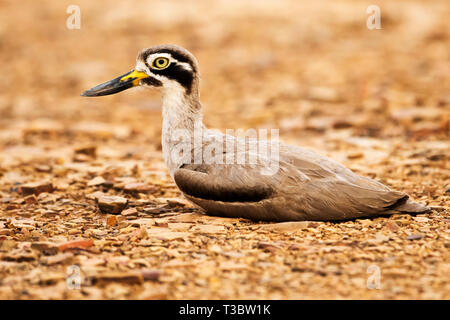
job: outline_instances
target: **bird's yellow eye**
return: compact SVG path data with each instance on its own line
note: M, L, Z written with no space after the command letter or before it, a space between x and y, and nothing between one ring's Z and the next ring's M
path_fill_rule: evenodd
M169 59L165 57L159 57L155 59L152 64L152 67L156 69L164 69L168 67L169 63Z

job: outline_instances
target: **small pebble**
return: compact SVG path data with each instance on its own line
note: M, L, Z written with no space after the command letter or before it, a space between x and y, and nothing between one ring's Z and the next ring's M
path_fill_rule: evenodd
M104 213L116 214L120 214L126 206L128 202L126 198L121 197L117 196L99 196L101 197L97 198L97 203L100 210Z

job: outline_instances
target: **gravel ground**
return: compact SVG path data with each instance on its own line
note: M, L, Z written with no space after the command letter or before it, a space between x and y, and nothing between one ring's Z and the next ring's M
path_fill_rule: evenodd
M450 299L450 161L450 4L445 0L425 4L421 1L380 1L382 30L367 30L366 25L368 1L216 1L110 1L106 2L78 1L81 11L81 30L66 29L67 3L59 1L1 1L0 26L2 73L0 85L0 299ZM417 216L402 215L340 222L304 222L270 223L206 216L183 198L168 174L160 153L161 107L159 92L141 89L130 90L117 95L93 99L78 96L84 90L131 70L137 52L142 48L164 43L175 43L186 47L198 57L202 74L201 92L207 126L220 129L279 128L281 141L315 149L363 175L374 178L434 208L431 213Z

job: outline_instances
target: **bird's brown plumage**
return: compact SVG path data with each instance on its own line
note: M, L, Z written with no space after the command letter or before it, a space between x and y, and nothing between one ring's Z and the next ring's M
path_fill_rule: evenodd
M395 191L376 181L356 174L339 164L312 151L297 147L282 145L280 150L279 169L272 177L261 173L261 165L217 164L210 165L202 164L186 164L174 172L174 181L187 198L204 209L208 214L232 217L240 217L256 220L281 221L296 220L340 220L400 213L416 213L429 211L427 207L411 201L405 193Z

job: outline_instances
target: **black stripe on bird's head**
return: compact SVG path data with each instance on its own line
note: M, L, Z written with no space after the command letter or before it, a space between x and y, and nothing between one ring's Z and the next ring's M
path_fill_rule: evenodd
M175 82L185 89L187 94L190 94L197 77L198 68L198 64L194 56L186 50L178 46L172 45L165 45L161 46L157 46L145 49L137 56L137 69L144 69L150 77L147 81L151 81L152 78L160 82L162 87L171 86ZM143 83L147 84L144 78Z

